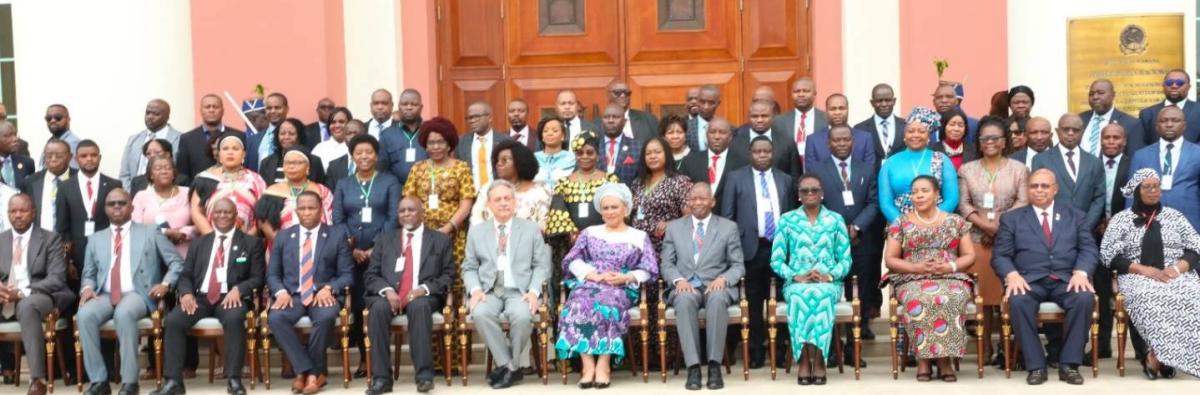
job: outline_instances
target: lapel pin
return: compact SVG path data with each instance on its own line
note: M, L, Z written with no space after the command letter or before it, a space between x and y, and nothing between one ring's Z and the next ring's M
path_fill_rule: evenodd
M296 238L296 234L295 232L291 234L291 238L294 239Z
M1056 213L1055 217L1055 221L1059 221L1060 219L1060 214Z
M233 247L232 245L232 250L236 251L238 250L238 246L234 245Z
M17 163L17 169L23 169L23 163Z

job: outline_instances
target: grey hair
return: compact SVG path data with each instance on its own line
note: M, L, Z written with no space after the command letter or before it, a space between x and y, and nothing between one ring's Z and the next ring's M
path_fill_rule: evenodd
M510 182L506 180L498 179L491 182L486 186L485 191L485 197L490 200L491 192L496 189L501 187L506 188L515 196L515 185Z

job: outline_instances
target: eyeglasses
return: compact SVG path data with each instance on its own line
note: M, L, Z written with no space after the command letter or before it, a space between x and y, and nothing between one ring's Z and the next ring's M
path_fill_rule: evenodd
M1032 183L1028 185L1028 188L1033 190L1040 189L1050 189L1052 186L1052 184L1046 183Z
M401 213L410 212L417 212L418 210L417 208L409 207L400 207L397 211Z
M1002 140L1003 138L1004 137L996 136L988 136L986 137L980 137L979 140L982 143L994 143Z
M1187 81L1183 79L1165 79L1163 83L1165 87L1181 87L1185 85Z
M822 189L818 187L814 187L812 188L800 188L799 191L801 195L821 194L822 190Z
M335 106L333 105L318 105L317 109L320 110L331 110L335 108Z
M1161 188L1160 184L1153 184L1143 183L1140 187L1143 191L1148 192L1157 192L1161 190Z
M626 96L631 96L631 90L609 90L610 94L615 97Z
M129 204L129 202L128 201L120 200L113 200L115 201L110 201L106 202L106 206L109 207L123 207Z
M55 121L61 121L65 118L64 115L58 114L54 114L56 115L46 115L44 118L46 122Z
M487 116L491 114L489 113L482 113L480 114L472 114L465 116L468 121L479 119Z

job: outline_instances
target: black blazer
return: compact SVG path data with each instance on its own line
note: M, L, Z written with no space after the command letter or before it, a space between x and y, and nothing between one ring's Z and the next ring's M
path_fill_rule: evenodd
M1120 188L1126 184L1130 176L1130 168L1132 160L1131 155L1124 153L1116 165L1117 169L1117 173L1114 181L1113 192L1108 198L1111 204L1112 212L1114 215L1124 209L1126 204L1126 199ZM1102 155L1100 159L1102 163L1107 162L1108 158Z
M25 179L23 184L20 187L21 192L29 195L33 198L34 214L34 220L35 224L40 224L40 215L43 197L42 195L45 181L47 178L47 170L43 169L38 171ZM67 172L69 180L73 180L78 170L68 168ZM54 182L58 182L56 179Z
M316 145L323 141L319 122L314 122L307 125L304 132L305 136L306 145L310 151L315 148Z
M226 255L225 269L227 274L227 282L230 288L237 287L243 301L248 303L252 301L254 290L261 288L265 280L264 244L260 238L246 234L235 228L233 234L230 248ZM183 269L178 279L177 286L180 295L202 293L207 291L208 284L204 283L216 241L216 231L203 236L191 244L184 262Z
M1131 115L1114 108L1111 117L1107 122L1119 124L1124 127L1127 141L1125 149L1126 156L1130 156L1141 148L1149 144L1147 141L1151 137L1146 135L1147 131L1143 130L1140 120ZM1084 133L1086 133L1091 120L1094 115L1094 111L1090 110L1079 113L1079 115L1083 121ZM1157 136L1154 129L1148 132L1154 134L1154 140L1157 141Z
M885 155L883 143L880 140L879 132L876 124L874 114L858 124L854 125L854 129L861 130L870 133L875 151L875 157L878 162L873 165L877 170L880 166L882 161L892 154L902 151L905 147L903 141L903 132L907 124L906 120L894 115L891 118L891 141L887 143L890 148Z
M349 154L336 159L330 163L326 171L324 185L331 190L335 190L338 182L349 175L349 171L348 167L350 162Z
M194 179L200 173L216 164L215 159L210 155L208 141L211 136L207 134L201 125L181 135L179 142L181 147L177 147L175 160L177 173L187 175L189 179ZM241 130L225 127L224 131L242 133Z
M283 178L285 175L278 171L282 158L281 153L276 153L262 160L258 173L259 173L264 181L268 186L276 183L276 178ZM324 168L325 167L320 157L315 156L308 152L305 152L309 160L309 170L308 179L314 182L324 184L326 179Z
M629 122L634 135L633 137L643 143L654 137L659 135L659 121L653 114L646 112L633 109L629 109ZM599 124L601 120L597 119L592 122Z
M452 260L452 244L449 237L435 230L425 228L417 237L422 238L421 249L418 254L420 270L417 274L417 282L429 289L430 295L438 299L439 304L444 304L455 273L455 269ZM375 247L372 252L369 265L364 274L365 294L366 298L379 297L379 292L386 288L392 288L399 292L398 285L403 274L395 270L397 261L403 258L402 239L403 229L396 229L378 235L375 239Z
M774 160L772 167L778 169L791 176L798 177L802 174L803 168L799 152L793 140L795 136L790 136L784 131L773 129L769 131L772 142ZM756 134L749 125L745 125L734 134L730 143L730 150L738 153L746 158L750 158L750 143Z
M739 228L743 254L747 261L751 261L757 252L758 242L758 225L757 202L755 185L757 178L752 167L746 166L727 175L731 180L724 192L722 198L722 203L718 212L721 217L727 218L736 222ZM772 196L776 199L779 208L775 216L777 223L784 213L791 211L797 207L797 192L793 178L780 170L772 168L770 170L775 182L778 196Z
M14 154L10 155L10 159L13 163L13 180L3 180L4 183L15 189L19 189L24 182L24 180L35 172L35 163L32 158L15 152Z
M708 169L711 162L710 151L692 151L682 159L680 169L683 174L687 176L694 182L709 182ZM725 187L729 182L729 174L750 164L748 160L745 156L727 148L724 154L725 158L725 165L722 171L719 183L713 187L713 193L716 200L715 206L720 206L721 197Z
M86 192L81 190L77 177L83 176L77 173L68 180L60 183L60 187L56 202L57 232L68 235L66 239L72 241L72 255L76 264L82 264L87 240L85 233L85 223L88 219L84 196ZM99 173L99 185L96 190L96 198L92 218L95 232L105 229L109 226L109 220L104 209L104 200L110 191L121 187L120 181Z
M464 161L468 164L471 169L475 169L476 163L474 155L476 154L473 145L476 140L476 136L469 132L459 137L459 142L455 150L455 155L457 159ZM499 132L492 130L492 141L493 149L498 146L501 142L511 140L507 133ZM492 159L488 158L489 162Z
M860 236L865 242L855 246L854 250L867 250L878 251L882 249L882 232L877 230L882 224L877 195L877 174L872 164L851 157L848 169L850 176L850 187L853 197L853 205L846 206L842 193L844 186L840 173L840 168L833 157L829 157L810 168L809 173L815 174L820 178L824 196L823 204L827 208L841 215L847 225L856 225L860 230Z
M1155 104L1141 110L1139 116L1144 134L1144 145L1149 145L1157 142L1159 138L1157 132L1157 114L1165 106L1162 100ZM1200 143L1200 103L1187 99L1185 102L1183 110L1185 114L1186 127L1183 136L1186 140L1195 143Z

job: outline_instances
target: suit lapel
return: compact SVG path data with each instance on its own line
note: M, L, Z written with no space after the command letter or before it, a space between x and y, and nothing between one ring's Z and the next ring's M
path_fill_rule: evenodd
M788 193L787 188L782 179L782 173L777 169L771 167L770 172L776 187L776 192L772 197L775 201L777 205L778 211L784 211L786 203L783 198ZM774 215L775 221L775 225L778 226L778 221L783 212L775 212Z
M433 247L429 236L432 231L428 229L424 229L421 234L413 237L421 237L421 249L418 258L422 264L420 272L424 272L431 269L431 265L424 263L431 263L435 261L428 259L433 253ZM422 273L421 273L415 273L419 282L422 277Z
M715 243L716 235L717 231L714 225L715 221L712 215L710 215L705 231L706 231L702 239L703 243L701 246L700 250L696 255L696 259L693 260L693 265L698 268L699 266L699 260L702 259L704 253L710 250L710 246Z
M11 251L12 251L12 241L16 231L10 230L0 234L0 278L7 278L11 273L11 268L13 263ZM33 245L32 240L29 245ZM29 260L29 262L33 262L35 260Z
M140 259L140 256L143 252L143 247L144 241L142 236L141 228L136 226L131 222L129 222L125 225L128 229L128 236L130 243L130 258L129 262L133 265L130 269L135 269L142 263L143 259Z
M1076 181L1071 178L1071 172L1067 167L1063 159L1063 151L1057 147L1053 147L1054 151L1051 152L1051 162L1058 168L1055 170L1066 177L1063 177L1063 182L1067 189L1073 193L1076 189ZM1076 163L1076 167L1080 170L1082 170L1081 163ZM1076 173L1076 178L1078 178L1079 173Z
M234 233L230 242L230 247L226 254L224 263L228 284L229 282L231 286L233 282L233 268L237 258L242 253L240 246L244 239L244 234L235 228Z

